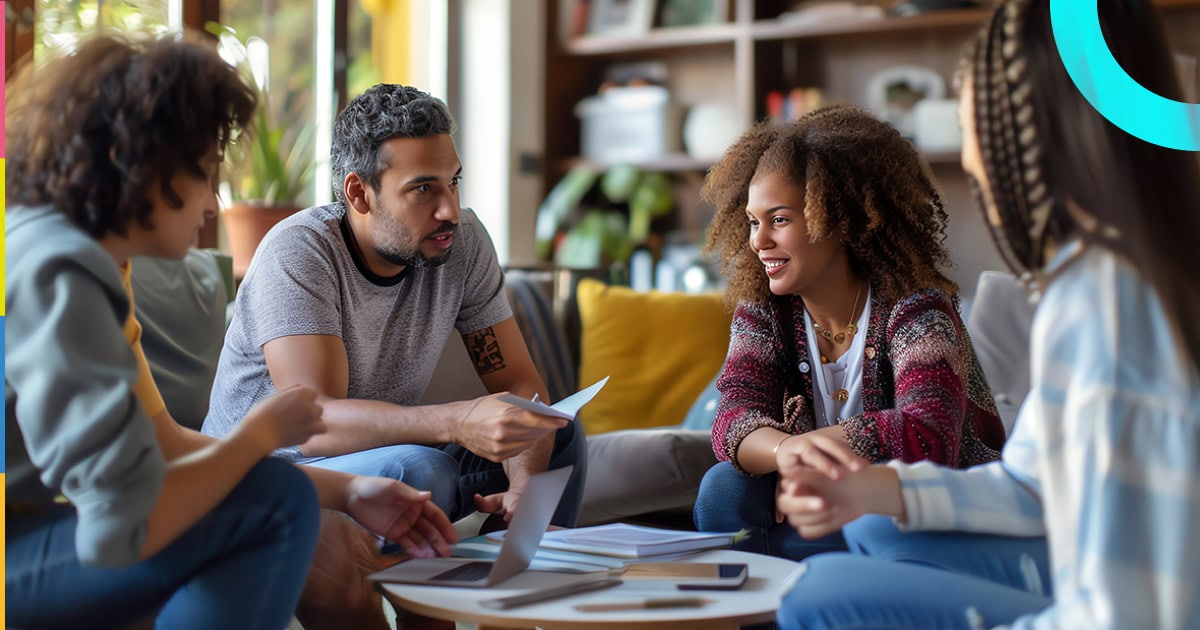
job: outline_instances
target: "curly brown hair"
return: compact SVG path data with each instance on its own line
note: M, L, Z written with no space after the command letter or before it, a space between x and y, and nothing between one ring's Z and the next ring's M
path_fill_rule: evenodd
M784 126L763 121L742 135L709 172L701 193L704 199L717 209L707 234L706 251L718 253L724 261L722 272L729 280L724 299L731 308L741 301L765 303L770 295L767 277L749 244L750 228L746 213L749 188L756 174L781 174L805 190L804 216L812 243L831 236L843 243L853 267L885 299L897 299L922 289L938 289L955 298L958 286L939 270L953 264L944 244L947 216L936 184L914 148L894 127L853 106L833 105L816 110Z
M45 63L26 64L8 86L6 195L9 206L53 205L95 239L110 233L125 235L132 220L149 230L152 205L146 194L156 182L170 206L178 208L184 204L169 182L179 169L207 178L200 160L214 148L223 152L236 130L248 128L257 103L256 94L216 52L213 45L174 35L159 38L105 33L88 38L75 51Z

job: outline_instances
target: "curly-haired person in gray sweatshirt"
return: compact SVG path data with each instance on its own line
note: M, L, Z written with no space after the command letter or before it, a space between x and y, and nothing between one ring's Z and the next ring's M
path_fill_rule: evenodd
M182 258L218 205L213 192L223 153L233 134L248 124L256 106L255 92L207 45L172 36L156 39L103 35L84 42L72 53L22 70L8 91L6 254L6 621L14 627L111 627L156 614L158 628L284 628L296 609L319 538L326 543L319 507L343 510L365 527L421 555L444 554L455 536L447 518L424 494L393 480L306 469L267 456L275 449L301 443L325 429L314 391L301 387L284 390L251 409L237 432L220 441L179 426L164 406L142 351L129 280L131 256Z

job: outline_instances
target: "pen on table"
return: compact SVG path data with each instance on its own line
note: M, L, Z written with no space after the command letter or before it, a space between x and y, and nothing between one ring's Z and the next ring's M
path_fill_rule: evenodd
M506 609L550 600L558 598L616 586L622 583L622 579L612 578L605 578L597 580L576 582L531 592L489 600L481 601L480 606L497 609Z
M584 612L605 612L668 608L699 608L714 602L714 600L702 598L663 598L624 602L616 602L581 604L574 606L577 611Z

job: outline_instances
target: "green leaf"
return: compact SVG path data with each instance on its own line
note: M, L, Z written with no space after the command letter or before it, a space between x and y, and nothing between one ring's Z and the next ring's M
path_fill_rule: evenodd
M535 228L535 241L539 259L548 259L554 247L554 240L559 229L572 209L576 207L594 184L599 173L586 164L579 164L566 174L554 187L539 208Z
M609 168L601 180L601 191L609 201L617 204L626 202L630 197L639 181L640 171L635 167L629 164L618 164Z

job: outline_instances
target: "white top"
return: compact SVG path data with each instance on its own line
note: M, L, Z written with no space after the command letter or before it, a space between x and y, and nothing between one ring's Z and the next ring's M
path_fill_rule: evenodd
M865 306L857 322L857 331L852 340L850 348L837 359L829 363L820 362L820 352L814 326L807 310L803 311L810 353L819 369L814 370L816 384L813 395L817 428L837 425L839 419L852 417L863 413L862 392L862 376L865 342L870 314L870 289L868 288ZM845 388L849 397L843 402L836 401L834 394L837 390Z

